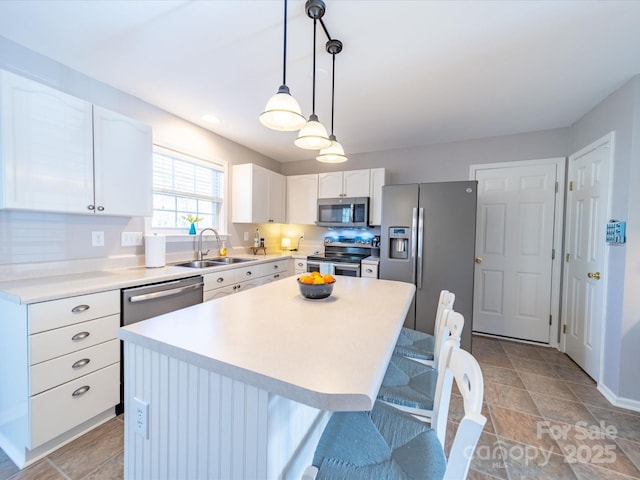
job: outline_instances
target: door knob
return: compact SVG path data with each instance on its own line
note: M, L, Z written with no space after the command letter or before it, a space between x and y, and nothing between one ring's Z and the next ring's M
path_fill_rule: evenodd
M596 273L589 272L587 275L587 277L591 279L596 278L594 279L599 280L601 275L600 272L594 272Z
M483 259L480 257L476 257L475 259L475 263L480 264L482 263Z

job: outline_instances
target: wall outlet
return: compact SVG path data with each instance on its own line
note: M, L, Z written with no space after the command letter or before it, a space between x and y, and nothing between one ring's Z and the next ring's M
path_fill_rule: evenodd
M95 247L103 247L104 245L104 231L93 231L92 234L92 246Z
M244 231L243 236L244 241L248 241L249 239L249 232L245 232Z
M126 246L141 246L143 243L143 237L142 232L121 232L121 246L125 247Z
M149 403L141 400L134 396L133 401L133 415L134 429L135 433L145 439L149 439Z

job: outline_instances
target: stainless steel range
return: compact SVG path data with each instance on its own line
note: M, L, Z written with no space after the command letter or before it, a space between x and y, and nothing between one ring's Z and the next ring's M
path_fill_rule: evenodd
M370 256L372 247L370 238L350 237L343 237L333 238L327 237L324 241L324 254L311 255L307 257L307 269L309 272L316 271L323 273L329 273L333 275L340 275L357 277L361 277L361 260Z

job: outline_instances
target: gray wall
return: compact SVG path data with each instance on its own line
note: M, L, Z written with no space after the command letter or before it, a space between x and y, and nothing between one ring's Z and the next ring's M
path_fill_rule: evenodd
M293 175L338 170L352 170L366 168L385 167L390 174L390 183L399 184L423 182L469 180L469 166L475 164L528 160L546 158L564 157L567 153L568 129L564 128L450 143L386 151L349 155L348 162L340 164L321 164L314 160L286 163L282 167L282 174Z
M640 271L640 185L640 77L636 76L594 108L570 128L569 154L576 152L613 130L615 135L611 205L611 217L620 220L627 220L627 245L607 247L609 256L608 269L605 273L608 282L603 359L604 365L602 382L613 394L625 398L640 401L640 384L637 370L640 362Z

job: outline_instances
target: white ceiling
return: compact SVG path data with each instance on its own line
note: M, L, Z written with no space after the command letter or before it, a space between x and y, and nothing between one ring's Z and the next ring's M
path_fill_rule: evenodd
M513 1L327 0L324 21L331 35L344 43L344 51L336 57L336 96L335 133L348 154L446 142L568 126L640 71L640 1ZM282 80L282 0L109 1L1 0L0 5L0 35L277 160L292 161L313 158L315 153L293 147L294 132L275 132L262 127L257 117ZM308 117L311 109L312 22L305 14L303 0L289 0L287 83ZM319 26L316 113L329 130L330 123L331 56L324 51L325 36ZM200 119L204 113L214 113L221 121L214 126Z

